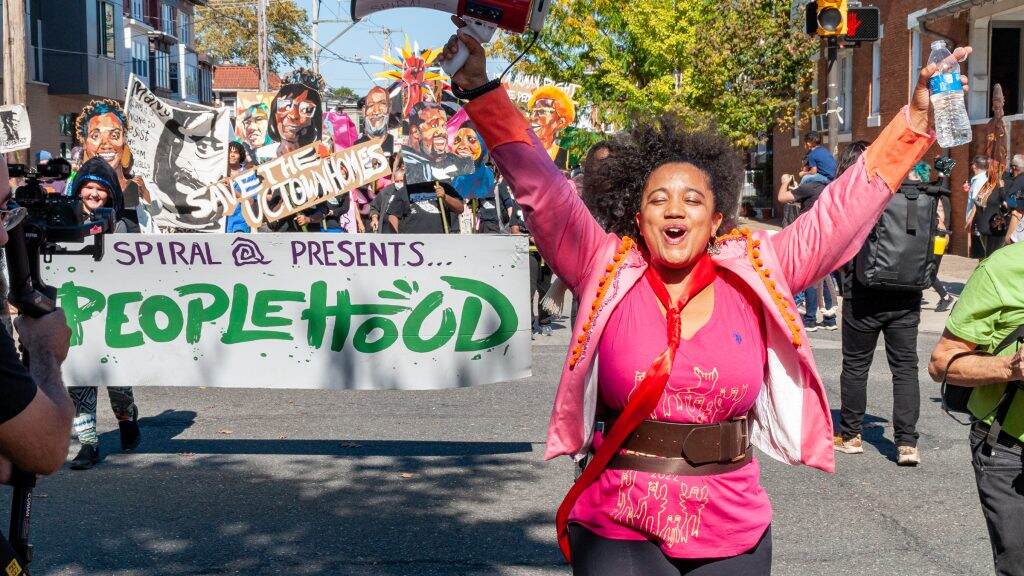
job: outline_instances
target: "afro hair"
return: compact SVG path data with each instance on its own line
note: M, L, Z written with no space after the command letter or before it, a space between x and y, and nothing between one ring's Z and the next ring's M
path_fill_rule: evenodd
M115 114L114 115L124 127L127 122L126 116L119 102L110 99L92 100L84 107L76 119L76 133L80 142L85 142L88 137L88 125L92 118L109 113Z
M671 163L684 163L692 165L706 174L712 191L715 211L723 214L724 218L718 233L723 234L734 229L743 175L743 166L740 156L727 139L712 129L691 132L685 128L682 119L674 115L664 115L648 123L640 123L628 132L619 134L607 141L609 155L584 172L583 179L584 200L596 218L609 232L643 241L634 216L639 212L644 189L651 174L660 166Z

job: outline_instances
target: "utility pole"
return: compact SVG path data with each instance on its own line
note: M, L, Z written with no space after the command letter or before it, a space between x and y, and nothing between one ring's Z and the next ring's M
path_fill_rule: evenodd
M311 39L312 65L312 71L319 74L319 59L320 47L318 39L319 14L320 2L322 0L312 0L312 16Z
M839 70L836 64L838 53L838 41L834 38L826 39L827 46L828 86L827 116L828 120L828 147L834 158L839 156L838 140L840 115L839 106Z
M257 14L258 26L258 50L259 80L260 92L269 92L268 40L267 19L267 0L258 0Z
M3 54L3 101L5 105L20 104L26 104L26 77L25 0L3 0L3 18L2 22L4 47ZM16 162L24 163L27 158L27 151L13 152Z

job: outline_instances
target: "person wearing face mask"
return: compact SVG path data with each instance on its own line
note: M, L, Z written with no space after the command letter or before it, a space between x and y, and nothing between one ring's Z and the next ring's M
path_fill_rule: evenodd
M910 102L885 128L862 158L824 190L812 210L775 235L735 227L744 164L730 143L714 131L690 132L678 116L638 124L608 141L609 154L584 180L583 192L610 190L589 202L594 216L565 180L497 80L489 81L484 49L474 38L462 32L447 43L441 59L453 58L463 43L469 58L452 79L456 96L470 101L465 107L510 185L543 257L582 302L551 414L545 458L566 455L586 464L556 513L559 544L575 575L762 575L771 573L771 507L751 445L783 462L834 471L832 424L825 391L792 296L853 257L909 170L934 143L928 80L942 68L938 63L923 67ZM958 48L953 56L964 59L971 49Z
M95 156L81 166L72 184L73 194L81 200L82 218L91 218L99 208L109 208L114 211L115 219L114 233L124 233L129 231L131 222L124 217L124 201L119 182L114 171L105 160ZM72 386L67 389L75 405L73 429L79 440L81 448L69 466L74 470L88 470L101 461L96 426L97 386ZM134 450L140 444L141 434L138 423L139 413L131 387L118 387L108 386L107 390L111 406L119 425L121 449L126 452Z

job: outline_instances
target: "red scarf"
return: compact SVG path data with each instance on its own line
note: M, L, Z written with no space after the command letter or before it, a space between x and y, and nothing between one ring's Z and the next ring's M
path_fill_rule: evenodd
M711 284L716 277L715 266L709 255L705 254L696 264L687 278L684 293L678 303L673 304L664 283L652 265L647 267L646 276L658 299L665 308L668 330L668 347L653 362L646 372L643 379L616 420L610 432L606 430L602 445L576 480L559 507L556 516L556 526L559 545L567 562L571 562L570 544L567 527L569 515L579 497L600 475L638 425L654 411L664 391L681 339L681 313L690 300Z

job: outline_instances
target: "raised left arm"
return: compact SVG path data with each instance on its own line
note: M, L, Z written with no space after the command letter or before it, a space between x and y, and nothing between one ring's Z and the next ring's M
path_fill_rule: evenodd
M918 82L909 103L887 126L860 158L824 190L810 210L796 219L792 224L771 238L784 278L793 293L802 290L855 256L889 200L915 163L919 161L935 140L932 123L929 81L936 73L947 70L970 55L971 47L960 47L941 63L930 64L920 70ZM966 92L967 80L962 75L961 80Z
M932 145L935 137L911 129L906 107L885 129L859 160L824 189L812 208L771 238L785 280L793 293L801 291L854 257L894 192L912 167Z

